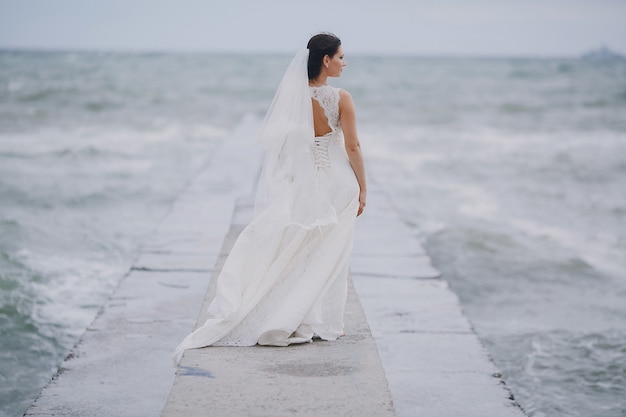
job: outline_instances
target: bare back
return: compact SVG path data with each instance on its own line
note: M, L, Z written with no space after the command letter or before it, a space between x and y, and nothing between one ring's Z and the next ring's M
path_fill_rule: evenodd
M313 115L314 129L316 137L323 136L333 131L329 124L328 118L324 115L324 110L318 102L318 101L312 98Z
M316 87L310 87L312 102L314 129L316 138L333 132L339 128L339 89L326 85Z

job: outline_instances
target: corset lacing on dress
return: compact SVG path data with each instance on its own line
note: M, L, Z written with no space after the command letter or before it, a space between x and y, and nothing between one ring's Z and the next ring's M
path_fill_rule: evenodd
M332 137L332 131L330 134L323 136L319 137L315 137L312 147L312 151L314 159L314 163L316 168L331 168L330 160L328 153L329 143Z

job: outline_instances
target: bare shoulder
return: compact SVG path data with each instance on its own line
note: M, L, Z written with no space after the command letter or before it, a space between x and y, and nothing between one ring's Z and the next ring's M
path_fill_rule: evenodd
M340 99L345 99L351 101L352 101L352 97L350 93L346 90L341 88L339 88L339 95Z
M355 107L354 106L351 94L346 90L340 88L339 91L339 105L340 109L344 110L345 109L352 109Z

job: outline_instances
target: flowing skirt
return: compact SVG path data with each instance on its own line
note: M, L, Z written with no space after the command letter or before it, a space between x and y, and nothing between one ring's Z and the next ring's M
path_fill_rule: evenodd
M234 245L218 278L215 297L208 308L209 318L178 346L174 357L180 358L183 350L208 346L251 346L256 344L280 346L310 341L314 335L326 340L334 340L343 334L343 316L346 298L350 254L352 250L354 225L358 208L359 187L346 155L341 135L328 137L328 164L317 169L316 180L325 197L337 211L337 222L312 228L306 228L293 224L278 228L273 226L275 213L270 209L263 211L243 230Z

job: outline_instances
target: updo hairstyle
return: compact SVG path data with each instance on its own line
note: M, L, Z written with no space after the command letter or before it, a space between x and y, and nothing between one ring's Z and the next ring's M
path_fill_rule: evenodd
M341 40L338 37L331 33L321 33L313 36L308 42L307 49L309 49L308 66L308 76L309 80L315 80L320 74L324 56L328 55L331 59L336 54L341 44Z

